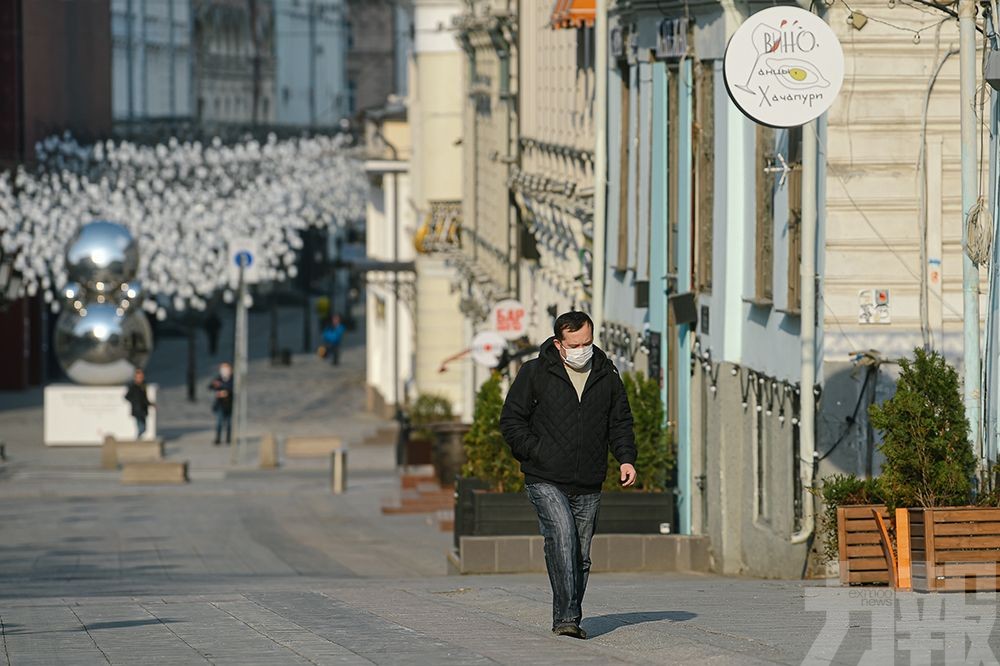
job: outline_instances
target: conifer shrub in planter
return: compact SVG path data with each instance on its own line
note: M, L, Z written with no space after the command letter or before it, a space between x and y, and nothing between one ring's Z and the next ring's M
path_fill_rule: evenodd
M900 532L898 548L908 548L906 559L912 562L913 589L925 591L956 589L996 589L1000 568L1000 508L972 506L976 460L969 438L969 430L957 373L939 353L916 349L913 360L900 361L901 372L895 395L881 405L873 405L870 410L873 425L881 432L883 439L880 449L885 456L881 477L883 496L890 511L898 507L907 509L908 537Z
M851 475L833 475L824 479L821 488L815 493L823 500L824 510L819 517L818 532L821 538L821 556L825 562L838 561L841 582L846 585L889 582L888 566L880 545L880 537L871 511L876 508L887 521L890 514L882 501L879 478L863 479Z
M455 544L461 536L524 535L538 534L537 515L524 492L524 481L519 464L513 457L498 427L503 404L499 374L494 374L481 388L477 397L472 426L465 439L467 461L456 486ZM636 466L639 475L635 488L621 489L619 465L609 453L609 467L597 528L597 533L660 533L662 524L672 522L674 494L665 484L674 459L672 445L665 426L658 382L636 374L625 374L624 381L634 420L638 456Z

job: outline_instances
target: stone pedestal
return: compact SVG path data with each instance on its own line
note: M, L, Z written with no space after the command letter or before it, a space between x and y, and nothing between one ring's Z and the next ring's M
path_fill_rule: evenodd
M52 384L44 389L44 444L51 446L97 446L103 444L105 436L109 435L119 440L134 440L136 436L136 424L131 415L131 407L125 400L126 386L85 386L66 384ZM142 440L156 440L157 409L152 408L147 418L147 429ZM150 384L146 389L151 402L156 403L157 385Z

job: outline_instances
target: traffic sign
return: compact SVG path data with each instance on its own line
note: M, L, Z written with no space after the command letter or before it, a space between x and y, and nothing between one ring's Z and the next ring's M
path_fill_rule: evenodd
M255 239L247 237L238 237L230 240L228 247L228 261L230 282L232 286L237 286L239 279L241 266L243 271L243 279L246 284L253 284L259 282L261 278L258 245Z

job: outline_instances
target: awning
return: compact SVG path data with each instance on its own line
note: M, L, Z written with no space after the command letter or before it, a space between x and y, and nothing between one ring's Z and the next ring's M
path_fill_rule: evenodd
M363 258L353 259L343 262L353 271L359 273L375 272L398 273L415 273L415 261L387 261L375 259L368 257Z
M556 0L551 19L551 26L556 29L572 28L593 27L595 22L596 6L596 0Z

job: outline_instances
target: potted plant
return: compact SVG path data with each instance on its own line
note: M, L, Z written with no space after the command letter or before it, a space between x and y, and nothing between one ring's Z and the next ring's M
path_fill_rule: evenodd
M499 374L495 374L482 386L477 396L472 426L465 438L466 462L456 488L455 542L457 547L461 536L529 535L538 533L537 517L524 492L523 474L500 433L499 420L503 404ZM635 375L625 375L625 385L634 419L638 455L636 466L640 476L635 489L621 489L618 463L609 455L609 469L605 489L608 493L603 497L597 527L597 533L660 533L662 524L671 522L673 513L673 494L664 485L673 461L672 449L664 422L658 382Z
M905 508L906 529L898 531L898 545L911 563L913 588L924 591L955 589L996 589L1000 560L1000 507L972 506L976 459L969 440L969 431L957 373L938 352L928 352L917 348L913 360L900 360L901 372L895 395L884 403L870 407L871 421L884 437L880 449L885 457L881 477L881 487L888 509Z
M421 393L407 410L410 429L409 435L405 444L405 453L402 463L408 465L421 465L432 464L432 452L436 437L431 425L453 420L452 405L446 397L431 393Z
M824 478L821 486L816 493L822 500L824 510L819 519L818 531L821 536L821 555L824 562L838 561L839 565L839 574L842 584L851 585L889 582L888 564L881 549L879 533L872 514L872 509L878 510L885 520L889 518L888 510L882 500L879 478L861 479L852 474L842 475L837 474Z

